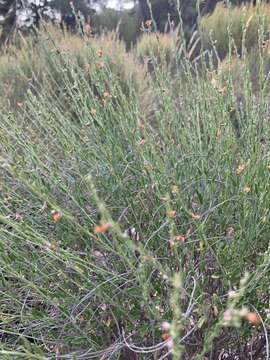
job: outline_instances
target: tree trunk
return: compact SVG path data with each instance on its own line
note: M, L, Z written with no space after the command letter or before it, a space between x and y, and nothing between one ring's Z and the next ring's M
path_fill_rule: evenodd
M147 0L139 0L139 3L143 19L144 22L150 19L151 17L150 10L148 5Z
M6 45L7 45L10 40L11 36L15 26L16 20L16 2L14 1L13 3L5 14L3 14L3 18L4 17L1 23L2 27L2 29L0 39L0 48L2 48Z

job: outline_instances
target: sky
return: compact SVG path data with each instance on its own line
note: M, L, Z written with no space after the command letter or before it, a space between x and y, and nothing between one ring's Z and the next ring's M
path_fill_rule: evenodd
M108 3L108 7L118 9L122 7L122 8L129 9L133 8L133 1L129 1L113 0L109 0Z

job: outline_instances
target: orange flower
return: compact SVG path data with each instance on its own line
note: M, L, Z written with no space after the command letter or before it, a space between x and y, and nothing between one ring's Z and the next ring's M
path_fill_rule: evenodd
M52 216L54 223L59 223L62 217L62 213L58 211L53 211L52 214Z
M183 243L185 242L185 237L181 235L177 235L179 236L175 236L175 241Z
M161 337L163 341L168 341L171 337L169 333L163 333Z
M107 91L105 91L103 95L104 95L104 98L112 98L112 95Z
M140 145L144 145L146 141L145 139L141 139L139 143Z
M101 225L96 227L94 231L96 235L97 234L101 234L107 232L111 226L111 224L109 223L102 223Z
M259 326L261 323L260 317L259 317L257 313L253 312L250 312L245 316L247 321L251 324L255 326Z
M86 24L84 28L85 34L89 36L90 34L91 36L92 30L92 26L91 28L90 24Z
M190 213L191 216L193 220L199 220L201 217L201 215L193 213Z

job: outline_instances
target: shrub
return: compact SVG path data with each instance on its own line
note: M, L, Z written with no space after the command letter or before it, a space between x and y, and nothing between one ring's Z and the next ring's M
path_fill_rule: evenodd
M137 357L141 360L160 359L170 357L181 360L228 357L267 358L266 331L270 324L269 313L269 210L270 206L269 185L270 156L268 142L270 132L268 96L259 89L259 93L245 92L246 111L239 109L236 120L239 131L235 137L235 122L227 108L234 96L230 87L220 95L187 57L176 71L179 81L174 80L163 67L157 67L149 85L154 88L159 108L154 112L155 126L147 122L133 80L126 81L127 88L122 86L121 69L128 60L125 56L118 69L114 64L123 49L122 43L110 39L112 34L84 41L80 53L76 55L78 43L74 44L74 56L64 40L60 51L61 39L53 45L45 41L37 58L44 56L44 64L48 67L41 84L36 82L26 95L21 111L0 111L0 237L1 331L0 354L2 358L24 359L68 358L85 359L125 359ZM128 67L128 75L134 71Z
M41 74L44 63L44 58L38 59L30 44L21 50L19 50L14 47L10 47L8 52L0 57L0 66L1 70L0 75L0 90L2 95L0 100L1 104L13 108L16 104L21 102L24 98L27 90L31 85L33 80L32 74L35 73L37 77Z
M105 31L115 31L118 29L120 39L124 41L127 47L130 48L136 41L138 34L140 26L140 18L137 10L133 10L134 14L129 11L119 11L112 9L104 9L100 14L96 14L94 18L94 25L98 32L101 33Z
M36 91L43 86L53 94L58 94L57 97L60 102L66 103L67 95L65 89L68 85L67 81L70 76L68 69L64 75L62 69L67 62L76 62L81 70L85 75L85 80L91 81L100 66L106 68L119 79L123 90L127 92L130 88L129 84L132 83L134 89L139 97L147 99L145 95L148 91L148 83L144 68L132 55L126 51L125 43L120 40L116 32L110 32L104 33L97 37L92 37L85 39L79 36L67 33L63 34L53 28L49 28L46 32L41 32L39 39L34 43L30 39L24 40L24 44L20 50L14 47L10 47L8 53L0 57L0 66L1 70L0 79L0 88L5 96L1 99L3 104L13 107L22 102L25 97L27 89L31 87L35 87Z
M242 40L244 35L245 41L245 47L249 52L253 47L258 45L258 34L261 22L265 35L270 25L270 6L266 4L262 5L260 9L261 17L258 16L257 7L244 5L237 7L228 8L223 3L218 3L214 11L210 16L206 16L201 19L200 27L203 45L208 48L212 46L212 39L215 43L216 49L220 58L224 58L229 50L229 32L234 42L234 47L238 54L242 54Z
M253 92L256 96L260 90L260 86L264 86L264 91L269 92L270 88L269 78L270 64L270 60L269 43L267 42L263 51L261 52L257 49L247 54L245 58L240 58L239 56L227 57L220 62L215 72L211 76L212 84L221 92L225 92L232 84L234 93L237 99L243 99L247 84L250 88L249 90ZM259 84L261 80L263 84ZM247 83L247 76L249 80Z
M7 52L0 57L0 66L1 70L0 77L0 84L1 90L5 95L1 102L13 107L24 100L27 90L32 87L37 89L42 86L46 86L55 89L63 85L62 77L59 73L57 66L55 66L55 61L61 57L65 52L69 51L73 58L80 60L87 57L83 39L77 36L72 35L68 33L64 35L50 26L46 32L41 32L38 39L34 40L30 37L17 39L17 46L10 46Z
M163 65L167 66L171 64L175 59L177 47L177 40L175 36L169 34L153 33L144 33L138 41L136 48L137 55L141 61L147 64L148 63Z

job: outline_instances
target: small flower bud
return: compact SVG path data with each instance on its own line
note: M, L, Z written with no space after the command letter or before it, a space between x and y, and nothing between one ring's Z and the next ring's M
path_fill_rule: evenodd
M171 327L171 324L169 322L165 321L161 324L161 329L164 331L169 331Z

